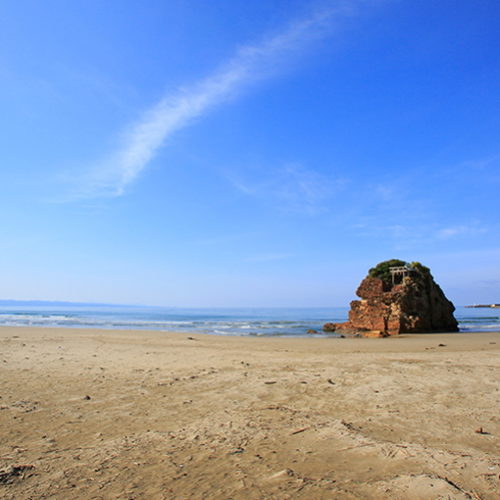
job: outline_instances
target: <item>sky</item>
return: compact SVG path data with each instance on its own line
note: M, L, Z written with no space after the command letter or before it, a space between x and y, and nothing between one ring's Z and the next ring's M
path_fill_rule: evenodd
M499 136L500 58L500 3L496 0L370 0L258 0L168 0L2 0L0 10L0 299L82 301L186 307L323 307L348 305L367 269L390 257L424 263L455 305L500 301L500 149Z

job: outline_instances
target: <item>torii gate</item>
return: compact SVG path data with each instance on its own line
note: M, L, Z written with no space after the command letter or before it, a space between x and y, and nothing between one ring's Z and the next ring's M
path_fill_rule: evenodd
M393 287L396 283L396 276L401 276L401 283L404 279L404 278L414 271L414 268L408 265L404 265L406 266L402 266L390 267L389 269L391 274Z

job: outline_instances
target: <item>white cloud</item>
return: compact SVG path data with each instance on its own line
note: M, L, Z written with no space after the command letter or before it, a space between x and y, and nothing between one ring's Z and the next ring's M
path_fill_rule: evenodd
M234 97L250 84L273 75L279 70L281 64L295 57L299 51L304 50L315 40L325 37L331 30L336 19L351 12L352 4L341 2L334 7L330 7L317 11L308 18L291 24L282 32L264 39L259 44L242 46L230 61L206 78L188 88L165 96L157 103L144 113L138 121L130 126L121 147L95 168L84 178L79 180L78 197L120 196L148 165L172 134L188 125L216 106ZM309 190L305 184L304 191Z

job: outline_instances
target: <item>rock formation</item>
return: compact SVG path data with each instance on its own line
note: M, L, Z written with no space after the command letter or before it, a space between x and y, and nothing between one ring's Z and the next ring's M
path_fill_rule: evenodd
M378 337L406 333L429 332L458 332L458 324L453 315L454 305L447 299L439 286L434 280L428 268L418 263L410 264L394 259L380 263L369 271L369 275L362 281L356 292L361 299L352 301L349 313L349 320L345 323L328 323L323 326L324 331L335 331L341 333L359 334L369 337Z

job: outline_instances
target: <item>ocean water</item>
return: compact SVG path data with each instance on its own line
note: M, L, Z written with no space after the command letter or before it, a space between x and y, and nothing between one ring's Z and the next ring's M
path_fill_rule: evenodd
M314 308L270 308L212 309L106 306L17 306L0 306L0 326L77 327L84 328L153 330L225 335L248 336L306 336L309 329L321 331L322 324L329 321L340 322L347 320L348 307ZM478 309L458 307L455 313L461 332L500 331L500 309Z

